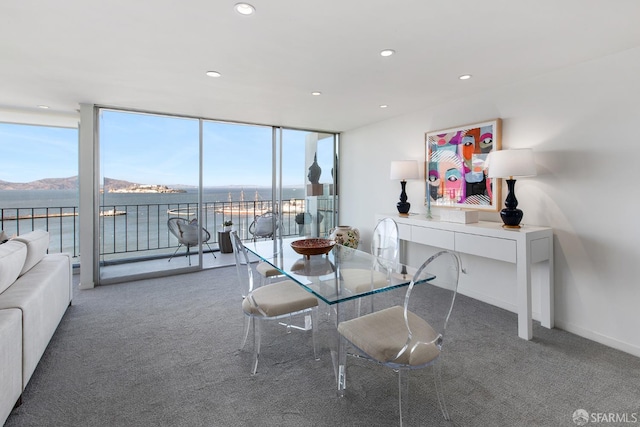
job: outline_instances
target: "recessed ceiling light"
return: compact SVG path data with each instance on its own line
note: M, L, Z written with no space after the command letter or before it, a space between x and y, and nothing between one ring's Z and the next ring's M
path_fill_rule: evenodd
M320 96L322 93L318 91L315 91L311 93L313 96Z
M254 13L255 12L255 8L251 5L247 3L239 3L235 5L235 10L239 13L243 15L250 15Z
M219 72L215 71L207 71L206 74L207 76L212 77L219 77L222 75Z
M379 107L383 109L388 107L388 105L384 104L380 105Z
M466 80L471 78L473 76L469 74L462 74L464 75L460 75L459 78L461 80Z
M41 109L49 109L49 106L43 105L38 105L37 107Z
M395 52L393 49L385 49L380 52L380 53L381 56L386 57L391 56L396 53Z

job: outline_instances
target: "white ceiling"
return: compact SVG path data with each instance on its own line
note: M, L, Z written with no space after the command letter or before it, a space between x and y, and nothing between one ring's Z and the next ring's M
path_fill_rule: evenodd
M640 0L359 0L252 0L257 12L248 18L233 11L235 0L0 0L0 109L36 111L38 104L48 105L51 112L73 113L84 103L243 122L331 131L344 131L456 98L508 84L632 48L640 45ZM396 49L397 54L385 59L378 54L384 48ZM207 70L220 71L222 78L206 77ZM472 73L473 79L460 82L458 75ZM312 96L311 91L322 91L322 96Z

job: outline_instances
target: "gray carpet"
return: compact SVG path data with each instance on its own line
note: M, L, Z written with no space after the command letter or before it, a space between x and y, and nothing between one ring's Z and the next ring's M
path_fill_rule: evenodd
M242 318L234 268L222 268L202 272L75 291L74 305L67 312L23 395L23 404L12 412L4 426L371 426L397 426L397 383L394 371L349 357L347 397L335 398L332 362L326 348L330 323L326 320L320 329L323 349L320 362L313 359L309 333L299 332L288 334L274 323L264 332L263 349L258 375L250 376L251 346L238 351L242 326ZM456 302L445 349L443 376L451 423L443 421L435 396L430 370L419 371L411 377L411 426L573 426L573 411L639 414L640 359L556 329L548 331L535 322L532 342L517 338L516 315L460 295Z

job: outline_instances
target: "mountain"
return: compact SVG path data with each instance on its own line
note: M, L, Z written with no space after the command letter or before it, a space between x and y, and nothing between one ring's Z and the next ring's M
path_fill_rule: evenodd
M72 177L64 178L48 178L25 183L14 183L0 180L0 190L76 190L78 187L78 179L77 175ZM108 178L104 177L105 186L104 187L107 191L127 188L138 185L138 184L127 181Z
M103 188L105 192L127 188L139 185L139 184L123 180L114 179L106 177L105 176Z
M0 180L0 190L74 190L78 188L78 182L77 175L73 177L63 178L48 178L25 183L14 183Z

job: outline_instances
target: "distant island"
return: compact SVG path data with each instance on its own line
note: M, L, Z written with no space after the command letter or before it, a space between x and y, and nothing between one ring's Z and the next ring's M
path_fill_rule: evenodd
M78 176L64 178L48 178L25 183L15 183L0 180L0 190L78 190ZM111 193L183 193L187 191L183 189L176 189L165 185L149 184L142 184L121 180L104 177L104 186L101 186L101 191L105 191Z
M184 193L187 191L183 189L174 189L164 185L138 184L133 184L126 187L120 188L112 188L108 189L108 192L113 193Z

